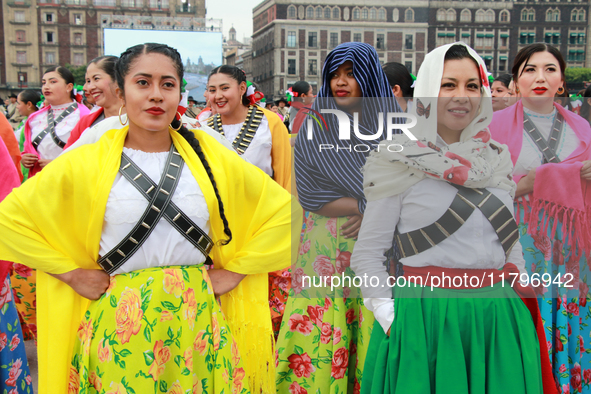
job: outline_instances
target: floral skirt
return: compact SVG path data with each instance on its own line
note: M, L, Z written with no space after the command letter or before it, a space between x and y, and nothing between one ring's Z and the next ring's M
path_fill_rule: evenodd
M36 311L36 271L24 265L14 263L11 273L11 281L15 299L16 306L23 331L24 340L37 340Z
M549 355L560 393L591 393L591 296L589 292L589 282L591 278L590 259L584 256L575 256L574 250L564 242L564 237L559 223L552 239L550 237L551 222L547 233L533 236L527 233L527 226L524 222L524 214L521 208L520 223L520 240L529 275L542 275L547 273L554 280L560 277L563 284L546 287L541 286L536 289L542 318L544 322ZM572 280L567 275L568 285L564 283L566 274L572 274Z
M30 374L28 361L17 311L14 303L9 276L7 276L2 283L0 294L0 388L3 388L3 393L33 393L32 379Z
M273 332L276 340L278 336L285 309L285 304L288 298L289 292L291 285L291 268L287 268L283 270L269 273L269 304L271 313Z
M100 299L91 303L79 328L70 371L70 393L157 393L183 394L187 393L249 393L248 384L238 349L219 306L215 299L209 277L203 266L172 266L170 267L150 268L112 277L108 290Z
M340 275L355 276L349 266L351 254L355 241L351 239L346 239L339 235L338 228L346 222L347 218L331 218L311 213L306 215L298 260L292 268L292 284L277 344L277 393L340 394L359 392L364 363L374 320L373 314L364 307L362 298L349 297L349 289L344 288L344 293L337 297L327 296L303 287L302 278L305 274L312 276Z
M389 338L379 323L375 323L369 347L370 358L365 362L365 373L361 389L361 394L452 393L493 394L539 394L543 392L539 344L530 311L510 286L510 281L479 289L467 290L409 287L396 288L395 316Z

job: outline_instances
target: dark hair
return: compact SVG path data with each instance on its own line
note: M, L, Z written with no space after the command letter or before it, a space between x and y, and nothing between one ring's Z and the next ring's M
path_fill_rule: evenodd
M309 83L305 81L298 81L291 87L293 92L298 94L296 98L300 98L302 94L306 94L309 92L310 88L311 87Z
M179 84L183 79L184 73L184 69L181 57L177 50L166 45L154 43L146 43L137 45L129 48L121 54L115 68L117 84L124 95L124 78L129 73L132 63L142 55L153 53L161 54L171 59L176 69L179 79ZM199 141L192 132L182 125L182 121L175 117L171 123L171 127L178 130L179 134L183 136L195 151L201 161L203 166L206 171L211 182L217 199L220 214L224 227L224 232L228 238L220 242L223 245L227 245L232 239L232 234L227 219L225 215L224 206L218 191L216 182L213 174L200 145Z
M104 72L115 82L116 80L116 71L115 73L116 62L118 61L118 57L114 56L100 56L95 58L88 63L90 64L96 64L96 66Z
M71 71L65 67L61 66L57 65L59 66L52 66L46 69L44 73L45 74L49 73L50 72L57 72L61 77L65 81L66 85L72 83L70 84L75 85L75 80L73 75ZM74 89L73 88L70 92L71 99L75 99Z
M580 116L584 118L585 118L585 120L589 121L589 115L591 111L591 107L588 103L586 99L591 98L591 85L589 85L585 90L583 94L581 110L580 111Z
M37 105L38 102L41 101L41 95L37 90L31 89L26 89L19 93L20 98L21 96L21 101L25 103L31 102L36 109L38 108Z
M223 65L215 68L211 71L208 77L208 82L212 75L220 73L227 75L236 80L239 86L243 82L247 81L245 72L241 69L235 66L229 65ZM250 106L250 102L245 93L242 97L242 104L248 108Z
M512 79L512 75L510 74L503 74L494 79L493 83L495 82L499 82L503 84L506 88L508 88Z
M392 88L397 85L400 87L404 98L413 98L414 89L412 86L413 82L414 82L410 73L406 67L402 64L397 62L390 62L383 65L383 69L385 73L389 83Z
M512 70L513 80L517 81L520 75L519 70L522 65L527 63L533 54L539 52L548 52L554 56L557 60L560 67L563 80L565 79L565 75L566 63L562 55L559 50L555 47L548 45L544 43L536 43L525 46L521 49L517 54L514 60Z

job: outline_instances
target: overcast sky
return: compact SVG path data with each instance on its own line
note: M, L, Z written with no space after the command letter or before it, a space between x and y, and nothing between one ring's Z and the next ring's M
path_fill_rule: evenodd
M224 37L228 38L228 31L233 25L237 32L236 39L241 42L244 36L249 37L252 35L253 24L252 19L252 11L255 6L263 2L263 0L206 0L207 18L223 19L223 33Z

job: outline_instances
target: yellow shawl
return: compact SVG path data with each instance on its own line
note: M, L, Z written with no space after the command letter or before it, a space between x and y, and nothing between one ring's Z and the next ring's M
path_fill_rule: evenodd
M59 157L38 174L8 196L0 205L0 259L24 264L39 270L37 288L39 387L41 393L68 393L68 373L78 325L90 302L80 296L64 283L44 273L61 274L78 268L99 269L96 263L107 200L120 164L121 153L127 133L125 129L108 131L97 143L80 147ZM237 288L222 297L222 308L239 347L253 392L275 393L273 340L268 302L268 272L284 269L290 262L290 195L263 172L224 147L202 131L194 130L212 169L233 235L230 245L213 248L211 255L216 267L248 275ZM183 137L173 131L171 135L173 142L202 189L210 212L211 236L216 243L225 237L212 185L197 155Z

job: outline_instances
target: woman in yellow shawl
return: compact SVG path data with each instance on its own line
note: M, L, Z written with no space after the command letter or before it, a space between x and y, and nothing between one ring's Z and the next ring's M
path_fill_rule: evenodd
M267 301L267 273L288 267L290 256L290 195L263 172L239 158L201 131L188 132L175 117L184 72L179 52L162 44L145 44L130 48L121 55L117 68L117 80L129 120L129 127L108 132L95 144L83 146L56 159L45 170L13 192L0 205L0 258L29 265L39 270L38 284L39 384L41 393L107 392L128 393L166 392L221 393L275 392L271 321ZM215 269L204 270L210 256ZM138 175L127 178L127 172L135 168ZM193 223L186 232L181 222ZM153 185L140 190L141 182ZM136 245L129 252L129 241ZM219 295L221 306L214 299Z

